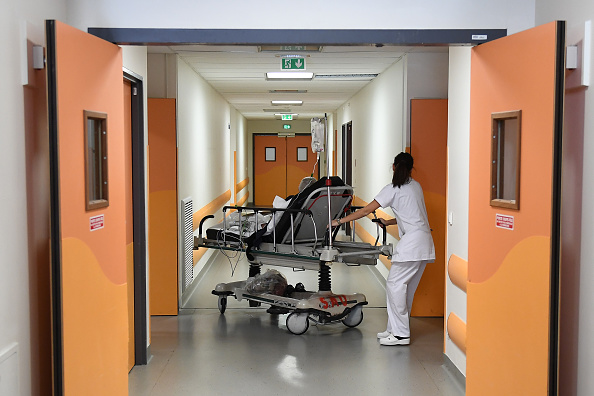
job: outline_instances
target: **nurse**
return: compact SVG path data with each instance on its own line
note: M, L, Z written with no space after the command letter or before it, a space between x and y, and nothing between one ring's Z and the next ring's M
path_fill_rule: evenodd
M435 250L427 215L422 189L419 183L410 177L413 166L413 159L411 155L403 152L396 156L393 165L393 175L392 182L384 187L377 195L372 202L363 208L340 219L331 221L333 227L367 216L380 207L384 208L390 207L395 215L395 219L380 219L381 226L398 225L400 239L395 248L392 258L392 263L386 283L388 321L386 330L377 334L379 341L381 345L410 345L410 332L409 317L415 292L419 283L426 265L435 260Z

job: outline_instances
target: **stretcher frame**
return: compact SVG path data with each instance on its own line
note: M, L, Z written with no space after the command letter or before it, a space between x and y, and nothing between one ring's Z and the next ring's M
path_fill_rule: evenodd
M313 191L305 201L304 208L298 209L281 209L265 207L250 207L224 206L223 211L223 230L227 229L225 222L227 210L235 210L239 212L240 224L244 213L256 214L256 223L258 218L257 213L270 212L274 216L281 211L290 215L291 225L286 234L277 239L276 230L273 230L272 242L263 242L255 249L248 246L241 232L233 238L224 235L222 241L202 237L203 222L215 216L207 215L201 221L199 227L199 236L195 237L194 244L195 250L202 247L245 252L250 266L249 277L258 276L263 265L290 267L294 270L317 270L319 279L317 292L307 291L294 292L289 296L279 296L274 294L249 292L244 281L217 284L212 293L218 297L218 309L222 315L226 311L227 298L234 297L239 301L248 300L250 306L254 307L263 304L269 304L275 313L289 313L286 322L287 328L291 333L299 335L307 331L310 321L319 324L327 324L339 321L349 327L356 327L363 321L362 307L368 304L365 295L360 293L348 294L336 294L331 291L330 266L334 263L343 263L349 266L376 265L379 255L392 256L392 244L386 244L386 231L383 227L383 244L378 246L380 230L379 223L377 225L378 236L374 246L368 243L351 241L334 241L339 228L324 233L326 244L322 244L318 237L319 223L325 224L320 215L327 211L329 217L328 222L342 217L349 210L352 199L352 188L348 186L326 186ZM302 233L303 229L295 226L307 224L307 217L314 226ZM344 202L332 205L332 200ZM345 195L345 190L351 192ZM315 207L316 203L322 207Z

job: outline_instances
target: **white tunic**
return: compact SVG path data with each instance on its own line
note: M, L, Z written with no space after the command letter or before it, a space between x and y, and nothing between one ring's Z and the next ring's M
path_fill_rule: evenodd
M396 245L391 261L399 262L416 261L426 260L430 262L435 260L435 249L429 225L427 213L424 201L423 191L419 183L411 178L410 182L399 187L394 187L391 183L385 186L375 198L382 208L391 207L396 218L399 231L400 240Z

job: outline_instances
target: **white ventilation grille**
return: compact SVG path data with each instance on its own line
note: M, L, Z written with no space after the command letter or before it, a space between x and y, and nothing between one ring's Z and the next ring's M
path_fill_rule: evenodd
M183 228L182 237L182 244L183 250L182 254L183 272L183 276L182 280L183 284L183 291L185 291L193 279L193 202L190 196L182 200L182 230Z

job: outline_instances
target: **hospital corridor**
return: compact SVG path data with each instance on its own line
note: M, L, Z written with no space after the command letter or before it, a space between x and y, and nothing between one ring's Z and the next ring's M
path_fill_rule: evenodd
M411 2L343 0L339 2L168 1L151 4L138 0L5 0L0 13L0 107L3 121L0 149L0 396L150 396L217 395L594 396L594 287L594 181L593 42L594 3L590 0L426 1Z
M340 264L333 265L333 290L340 293L352 291L364 293L369 303L364 309L364 322L355 328L348 328L339 322L326 325L310 326L306 333L296 336L287 331L285 323L287 314L273 315L266 312L267 306L249 308L245 301L230 299L224 315L219 314L216 297L210 293L216 283L246 278L248 274L245 259L229 261L221 255L210 265L178 316L159 316L152 319L152 358L148 365L135 367L129 375L130 395L179 395L186 394L219 395L243 394L248 395L402 395L412 396L447 395L465 395L464 382L457 372L443 362L443 318L412 318L411 327L414 335L410 347L398 348L380 345L375 335L386 326L385 282L373 268L365 267L348 268ZM309 289L316 287L317 275L316 271L294 272L289 269L280 269L291 285L301 282ZM238 263L233 276L231 266Z

